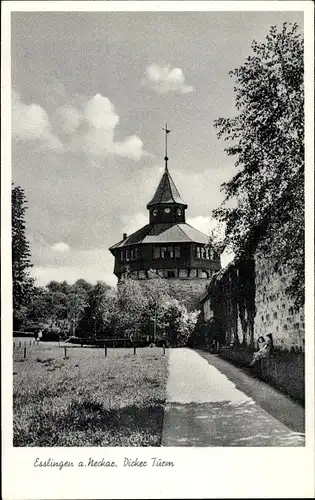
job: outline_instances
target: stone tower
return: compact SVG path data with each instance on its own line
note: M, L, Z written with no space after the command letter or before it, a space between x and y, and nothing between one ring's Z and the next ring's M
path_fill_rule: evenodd
M186 303L189 308L196 307L199 298L204 292L213 274L220 269L220 258L208 244L210 239L203 233L186 223L186 213L187 205L182 199L169 172L168 166L167 147L166 142L165 165L165 170L153 197L147 205L149 213L149 223L131 235L124 234L123 239L109 248L115 258L114 273L119 280L125 277L127 272L139 280L147 279L149 270L153 270L160 276L170 280L170 287L175 297ZM166 140L168 131L166 126Z

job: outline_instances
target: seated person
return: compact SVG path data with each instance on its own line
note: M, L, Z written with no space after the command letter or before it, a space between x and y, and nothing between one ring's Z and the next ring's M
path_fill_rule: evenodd
M266 342L265 341L264 337L262 336L260 336L257 341L257 349L258 351L263 348Z
M261 346L259 350L254 354L253 359L250 364L250 366L252 366L260 359L269 357L272 351L273 347L273 339L272 334L268 334L267 337L267 341L265 342L261 342L262 337L258 338L258 343L260 338L260 344Z

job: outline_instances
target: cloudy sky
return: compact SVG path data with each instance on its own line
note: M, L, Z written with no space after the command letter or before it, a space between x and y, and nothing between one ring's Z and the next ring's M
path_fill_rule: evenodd
M207 234L212 226L211 211L223 201L219 185L233 175L233 164L223 151L224 143L216 138L213 122L217 117L234 115L233 82L227 73L241 64L251 52L252 39L263 40L271 25L296 21L302 26L302 14L291 12L214 12L72 13L39 13L12 13L12 180L24 188L28 199L27 232L32 251L33 273L41 286L53 279L72 282L81 277L93 282L104 280L111 284L117 283L113 273L113 259L107 248L120 240L123 232L131 233L146 223L148 219L146 204L152 197L163 171L164 141L162 128L166 120L172 131L169 137L169 169L182 197L188 204L188 222Z

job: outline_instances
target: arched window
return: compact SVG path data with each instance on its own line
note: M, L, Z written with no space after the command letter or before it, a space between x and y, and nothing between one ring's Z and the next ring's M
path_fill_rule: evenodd
M170 278L174 278L176 277L175 275L175 271L173 270L169 270L171 271L167 271L167 277Z
M134 248L132 248L130 253L131 259L132 260L137 260L138 258L138 248L136 247Z
M203 278L208 279L209 277L209 273L207 271L203 270L201 272L201 278Z

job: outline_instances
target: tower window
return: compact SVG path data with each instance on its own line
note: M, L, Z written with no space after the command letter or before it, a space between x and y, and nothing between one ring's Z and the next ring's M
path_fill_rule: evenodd
M130 254L131 260L136 260L138 257L138 248L133 248L132 250L131 248Z
M160 247L154 247L154 259L156 259L160 258L161 254L160 249L161 251Z
M196 249L196 254L195 254L197 259L201 259L208 260L210 259L210 251L208 247L202 246L197 246Z
M128 249L126 249L126 261L129 261L130 259L130 250Z
M120 256L121 261L124 261L124 251L122 250L121 249Z
M169 258L173 258L174 254L173 249L173 247L162 247L161 250L161 258L165 258L165 259Z
M209 277L209 275L207 271L203 270L201 272L201 278L203 278L208 279Z
M153 252L153 258L156 259L162 258L163 259L173 259L175 255L175 258L180 258L180 247L178 246L172 247L174 246L170 246L168 247L154 247Z

